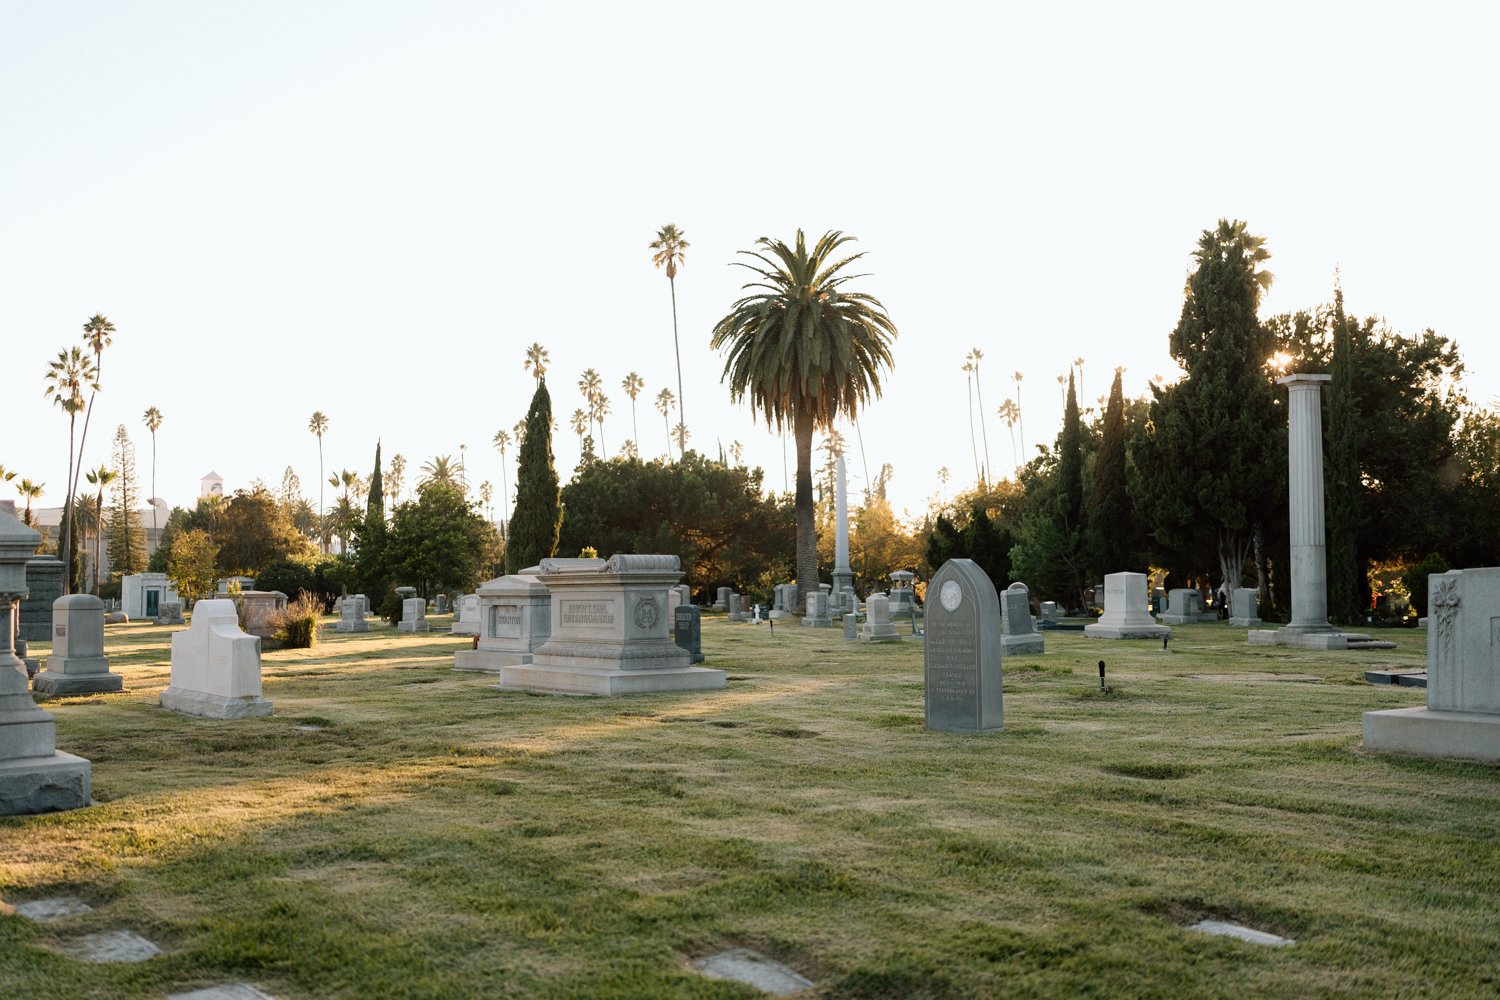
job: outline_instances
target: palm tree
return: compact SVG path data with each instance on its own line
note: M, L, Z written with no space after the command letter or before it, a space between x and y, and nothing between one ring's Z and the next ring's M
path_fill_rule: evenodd
M74 478L74 433L77 413L84 409L83 388L97 389L96 362L77 347L59 352L57 359L49 364L44 395L51 398L69 416L70 424L67 482L71 484ZM65 499L62 532L58 551L59 555L67 564L63 588L65 594L70 592L73 573L71 536L73 511L70 493Z
M159 529L157 521L155 475L156 471L156 433L163 421L163 416L157 407L153 406L147 409L143 416L143 420L152 436L152 455L151 502L153 517L153 532L159 539Z
M513 428L513 433L515 442L518 452L523 445L527 429L525 419L521 419Z
M462 472L453 464L451 456L445 455L439 455L422 465L421 469L423 473L421 483L428 483L435 482L462 485Z
M526 351L526 359L523 365L524 369L530 372L539 383L543 380L550 359L548 350L538 342L534 342Z
M510 435L503 429L497 431L492 439L492 443L498 451L502 460L502 474L501 517L500 524L502 541L505 537L506 516L508 509L509 500L508 479L508 471L506 455L507 448L510 443Z
M1066 389L1067 375L1058 375L1056 379L1059 385L1060 393L1060 397L1064 405L1066 404Z
M967 354L962 369L966 374L966 383L969 412L969 426L971 438L971 449L976 472L976 481L982 481L984 477L978 457L977 441L973 432L974 428L973 409L974 404L973 395L973 386L974 364Z
M102 511L104 487L119 477L119 472L101 465L97 470L90 470L85 474L88 482L98 488L94 507L95 537L94 570L94 593L98 593L100 584L99 573L101 562L100 541L102 537L102 528L104 521Z
M630 399L632 407L632 423L633 435L632 439L638 447L638 423L636 417L636 400L639 393L644 387L644 381L640 375L633 371L625 377L622 383L622 387Z
M1020 465L1016 448L1015 425L1019 415L1019 411L1014 401L1007 399L1002 403L997 412L998 416L1005 422L1010 433L1013 453L1013 462L1018 469Z
M403 455L397 453L392 458L382 486L390 492L392 504L397 503L404 484L404 474L406 467L406 461Z
M591 367L584 371L579 381L578 387L585 400L588 420L592 425L598 415L597 406L601 393L602 381L597 371ZM602 450L602 427L601 425L599 435Z
M657 231L656 238L647 248L656 251L652 259L656 268L665 268L671 290L674 342L679 388L677 396L680 422L685 421L683 388L675 294L675 278L678 268L685 263L685 251L690 245L675 224L667 224Z
M571 417L571 429L578 435L580 443L580 455L584 450L584 443L583 438L589 426L589 420L584 410L576 408Z
M77 472L82 473L82 456L85 449L94 399L99 390L102 371L102 355L104 348L112 344L112 334L117 330L104 314L95 314L82 325L84 346L94 353L95 383L91 390L85 413L85 421L78 445L79 464ZM79 489L76 473L69 483L70 497Z
M601 456L607 460L608 456L603 435L603 420L610 412L610 402L607 396L601 392L596 394L590 405L590 416L596 424L598 429Z
M487 479L480 484L479 493L482 504L485 506L487 519L493 522L493 510L491 504L493 496L492 485Z
M739 466L743 464L743 446L738 440L734 440L731 445L729 451L730 456L735 465Z
M937 475L940 481L945 487L951 476L950 470L945 465L938 470Z
M972 363L976 397L978 402L979 410L979 420L985 458L983 464L985 481L990 480L989 459L987 437L987 421L982 396L982 388L980 380L980 365L983 355L981 350L976 347L971 349L968 357Z
M676 441L679 449L680 456L685 456L686 442L690 436L690 432L684 422L679 421L677 425L672 429L672 434Z
M33 525L32 518L32 503L43 495L45 483L35 483L28 478L23 478L17 486L18 493L25 501L23 517L23 522L29 527Z
M1073 364L1077 370L1077 379L1076 392L1079 397L1082 397L1083 387L1083 370L1085 362L1084 358L1080 356L1074 360Z
M329 426L329 418L320 411L315 411L311 416L308 428L318 438L320 492L318 516L320 527L320 538L324 553L328 552L328 546L325 532L321 530L324 519L324 495L322 483L324 472L323 437Z
M328 484L336 489L342 487L344 492L339 505L340 514L337 533L341 544L341 552L347 552L351 515L355 508L350 499L350 489L358 489L361 479L358 473L346 469L340 471L329 477Z
M757 241L760 251L740 251L755 262L735 261L758 277L742 287L756 290L737 301L712 331L711 346L728 354L724 374L735 402L748 397L753 411L759 408L769 424L792 427L797 451L796 511L796 558L800 600L818 588L811 459L812 438L816 428L830 429L840 414L855 419L861 406L881 394L880 371L892 365L891 344L898 332L879 301L866 293L847 291L843 286L860 275L840 274L843 268L864 256L860 253L834 260L833 255L853 238L835 230L824 234L809 253L803 231L797 231L794 247L765 237Z
M1017 422L1020 428L1020 436L1021 450L1024 454L1026 450L1024 438L1024 425L1021 408L1021 384L1023 380L1023 372L1017 371L1012 375L1016 386L1016 399L1015 397L1016 408L1015 413Z
M663 417L668 444L667 457L670 461L670 454L672 443L672 437L670 427L667 419L675 398L668 388L663 388L657 395L655 401L655 407Z

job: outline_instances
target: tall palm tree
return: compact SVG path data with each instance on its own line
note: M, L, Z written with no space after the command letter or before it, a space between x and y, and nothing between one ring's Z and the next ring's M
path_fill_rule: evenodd
M679 421L677 425L672 429L672 434L676 441L679 449L680 456L685 456L686 443L690 436L690 432L685 423Z
M389 491L393 505L398 502L404 483L404 474L406 467L406 461L403 455L397 453L392 458L389 464L388 470L383 482L384 489Z
M738 440L734 440L729 449L729 453L732 460L737 467L743 465L743 445Z
M976 347L971 349L968 357L972 363L976 395L979 411L979 421L983 445L984 460L983 465L985 481L990 481L989 457L987 439L987 420L982 399L982 386L980 380L980 365L983 355L981 350Z
M510 435L503 429L497 431L492 439L493 444L499 453L502 460L502 477L501 514L500 525L502 541L505 537L505 529L509 502L508 477L508 470L506 452L510 442Z
M479 491L480 499L486 510L486 515L487 519L493 522L493 509L491 503L493 496L492 485L487 479L480 484Z
M798 453L795 502L797 574L801 601L818 587L811 461L812 437L816 429L830 430L840 414L855 419L861 406L881 394L881 372L892 365L891 344L898 332L879 301L865 293L848 291L843 286L860 275L840 274L843 268L863 257L862 252L834 260L834 255L853 238L836 231L826 232L809 252L804 233L798 229L793 246L764 237L757 242L759 251L740 251L754 262L735 261L758 276L743 287L752 292L734 303L730 312L714 326L710 346L728 353L724 373L733 401L749 398L752 410L759 409L769 424L792 427Z
M1021 386L1023 379L1023 372L1017 371L1012 375L1016 386L1016 395L1015 399L1016 407L1015 414L1020 430L1021 453L1026 453L1024 437L1024 424L1021 407Z
M1083 391L1083 371L1085 362L1084 358L1080 356L1074 360L1073 364L1077 371L1077 378L1076 393L1081 398Z
M1016 448L1015 425L1019 415L1019 410L1013 400L1006 399L998 409L997 414L1006 424L1009 431L1012 444L1013 456L1013 462L1018 469L1020 465Z
M971 448L976 474L976 481L982 481L984 477L978 454L977 440L974 434L974 426L973 409L974 405L973 388L974 365L972 360L966 355L962 369L966 374L966 384L969 412L969 427L971 439Z
M609 398L600 391L594 397L590 404L589 413L591 419L597 424L601 457L607 460L608 455L603 434L603 419L611 412Z
M1059 385L1060 393L1060 397L1065 407L1066 397L1066 389L1067 375L1058 375L1056 379Z
M319 508L318 512L320 528L320 537L324 553L328 552L328 544L326 538L326 533L322 529L324 518L325 502L322 482L324 474L323 438L329 426L329 418L321 411L315 411L310 418L308 429L317 436L319 452L319 471L320 487Z
M44 393L69 416L69 448L67 482L70 486L73 481L75 461L74 438L77 414L85 409L84 388L97 389L97 372L94 360L77 347L59 352L57 359L49 363ZM71 592L73 573L72 550L72 507L70 491L64 502L63 524L58 553L68 566L64 578L64 594Z
M655 401L655 407L664 418L664 427L668 441L667 457L670 461L670 455L672 443L672 437L669 423L667 418L675 399L669 388L663 388L657 395Z
M18 493L25 501L23 516L23 521L28 527L33 526L32 517L32 505L34 500L38 499L43 495L45 483L36 483L28 478L23 478L17 486Z
M589 427L589 418L583 409L575 409L571 417L570 425L575 434L579 437L580 445L580 454L582 455L584 448L584 436Z
M527 429L525 419L522 419L514 426L513 431L514 438L518 453L523 445Z
M95 542L94 565L94 592L98 594L100 582L99 572L101 564L101 554L100 545L104 520L102 512L103 494L105 487L119 477L119 472L102 465L96 470L89 470L86 474L87 481L98 488L94 506L94 527Z
M355 509L350 497L350 489L357 489L360 483L359 473L345 469L329 477L328 484L336 489L342 487L343 493L339 506L340 515L336 532L339 538L342 552L347 552L351 514Z
M78 445L78 473L82 472L82 456L85 449L91 417L93 403L100 386L102 371L102 355L104 348L112 344L112 336L116 329L112 322L102 314L95 314L82 325L83 339L85 347L93 352L95 369L95 383L91 389L85 413L85 421ZM69 483L70 497L78 491L77 472Z
M685 422L683 385L678 336L678 325L675 298L675 278L677 271L685 262L685 251L691 246L675 224L667 224L657 231L656 238L647 248L655 251L652 259L656 268L665 268L671 291L674 343L679 388L677 396L680 422Z
M548 350L538 342L535 342L526 349L526 359L523 365L524 369L530 372L539 383L543 380L550 360Z
M153 532L159 539L159 527L157 522L156 491L155 481L156 467L156 433L163 421L163 416L157 407L153 406L147 409L143 416L143 421L148 428L152 438L152 465L151 488L151 502L153 518Z
M596 404L601 392L602 380L597 371L592 368L587 368L583 373L578 383L578 387L585 400L587 415L591 426L596 418ZM602 444L602 427L600 433L600 439Z
M633 434L632 438L638 449L639 445L638 436L638 424L636 416L636 398L645 385L644 381L640 375L633 371L628 373L622 383L622 387L630 399L632 408L632 424Z

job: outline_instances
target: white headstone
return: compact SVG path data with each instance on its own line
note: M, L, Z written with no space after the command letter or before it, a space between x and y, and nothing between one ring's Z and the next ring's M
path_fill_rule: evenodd
M171 684L160 696L162 706L182 713L224 719L264 716L272 713L272 704L262 696L260 639L240 629L234 602L226 598L196 602L188 629L173 633L171 651Z
M1170 627L1157 624L1148 609L1146 595L1146 576L1140 573L1124 572L1105 575L1105 609L1100 619L1084 628L1085 637L1100 639L1160 638L1171 634Z

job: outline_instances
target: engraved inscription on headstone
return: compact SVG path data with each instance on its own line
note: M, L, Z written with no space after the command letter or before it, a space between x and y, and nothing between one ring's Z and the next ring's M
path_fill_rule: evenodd
M496 604L491 609L492 619L491 636L498 637L516 638L520 636L521 624L521 611L519 606L515 604Z
M564 625L599 626L613 626L615 622L614 603L609 601L595 601L563 600L561 604L561 619Z
M701 649L701 618L699 609L695 605L683 604L674 609L674 626L673 637L676 645L691 652L693 663L701 662L705 659Z
M955 732L997 731L1003 728L1001 678L1000 612L998 596L992 583L972 560L956 559L945 563L929 582L939 598L928 611L924 658L925 715L927 728Z

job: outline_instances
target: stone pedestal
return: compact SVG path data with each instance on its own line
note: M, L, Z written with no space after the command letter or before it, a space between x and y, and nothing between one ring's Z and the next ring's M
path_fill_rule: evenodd
M91 795L91 766L88 760L55 749L55 723L50 715L35 704L30 693L25 666L15 654L14 643L21 600L27 593L27 559L40 541L40 535L6 511L0 509L0 815L27 814L78 808L89 804Z
M173 633L171 653L171 684L160 696L161 705L173 711L212 718L231 719L266 716L272 714L272 703L262 696L260 639L241 630L233 600L215 599L196 602L188 629Z
M1253 627L1262 623L1258 615L1258 592L1253 588L1236 588L1230 592L1230 616L1227 624L1237 627Z
M402 603L402 617L397 627L399 632L418 633L425 633L429 631L429 627L426 617L426 601L419 597L406 597Z
M1147 609L1146 588L1146 575L1138 573L1125 572L1106 575L1104 612L1099 620L1084 627L1085 638L1104 639L1153 639L1171 635L1171 627L1158 625Z
M480 636L477 648L457 651L454 658L455 669L500 673L504 667L531 663L535 652L551 635L550 591L537 579L540 567L530 567L517 574L512 574L488 581L478 588Z
M568 694L615 695L658 691L724 689L726 682L725 672L691 666L691 654L677 645L669 632L672 626L665 613L666 589L681 579L680 563L675 555L615 555L609 560L587 559L543 560L536 578L550 593L551 637L537 649L530 664L501 668L500 687Z
M858 615L854 612L848 612L842 615L843 639L847 641L855 641L858 637Z
M1061 610L1056 602L1048 601L1040 603L1039 607L1041 620L1051 624L1056 624L1059 620L1061 616Z
M1500 567L1454 571L1428 577L1431 624L1428 631L1427 706L1365 713L1363 717L1364 744L1368 749L1447 758L1500 761Z
M1015 582L1010 585L1004 593L998 596L1001 634L1000 646L1004 656L1041 654L1045 652L1045 639L1036 629L1034 620L1030 614L1029 591L1023 582Z
M52 651L45 668L34 677L33 686L36 692L50 694L71 694L117 692L123 689L123 676L109 672L108 661L104 654L104 605L102 600L92 595L83 594L60 597L54 602Z
M860 637L861 641L877 642L900 641L901 637L896 631L890 616L889 596L878 592L868 597L866 603L866 621L861 631Z

